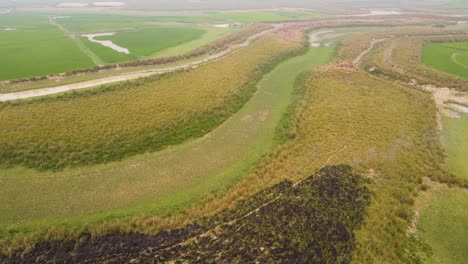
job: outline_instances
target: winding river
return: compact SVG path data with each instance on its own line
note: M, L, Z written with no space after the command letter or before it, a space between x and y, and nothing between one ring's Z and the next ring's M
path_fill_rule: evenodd
M264 77L258 87L258 91L242 109L213 131L202 138L157 152L136 156L122 161L76 169L68 169L62 172L42 172L21 168L0 170L0 196L2 200L0 211L0 225L7 227L15 227L17 231L30 227L70 224L76 225L120 218L127 216L164 214L184 207L215 191L232 185L245 175L266 155L272 151L275 146L275 130L293 99L293 90L296 77L302 72L312 67L330 62L334 55L334 47L311 48L306 54L285 61Z

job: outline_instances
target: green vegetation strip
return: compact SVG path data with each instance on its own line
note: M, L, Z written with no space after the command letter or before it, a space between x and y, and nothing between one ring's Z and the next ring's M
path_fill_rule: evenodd
M421 198L420 219L418 235L422 240L430 246L432 255L426 263L442 263L449 264L464 263L468 258L468 253L467 249L468 243L468 190L459 188L448 188L441 185L434 184L427 193L423 194Z
M315 65L326 63L334 56L334 46L310 50L307 54L289 60L283 63L263 79L256 94L242 109L211 133L200 139L156 153L140 155L123 161L77 169L68 169L62 172L46 172L40 173L34 170L17 168L0 171L0 179L4 187L0 192L0 222L3 226L1 236L9 239L17 233L26 233L58 225L70 228L92 222L97 223L124 217L172 213L198 200L205 195L231 185L238 180L263 156L271 151L275 144L275 129L291 101L295 78L303 71Z
M468 180L468 114L461 114L461 117L456 119L454 118L443 117L443 130L444 138L448 156L448 162L450 171L459 177L463 178Z

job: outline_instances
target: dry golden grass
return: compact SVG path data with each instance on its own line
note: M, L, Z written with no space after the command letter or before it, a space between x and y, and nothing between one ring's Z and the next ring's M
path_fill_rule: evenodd
M364 60L367 68L372 70L375 74L382 74L400 81L409 82L417 81L420 85L430 84L462 90L468 89L466 81L454 75L448 74L426 66L422 64L422 53L423 47L426 43L466 41L467 37L468 31L460 29L452 28L441 29L437 28L417 27L402 29L392 29L381 31L353 35L343 41L339 54L340 61L351 61L357 57L369 47L373 40L381 39L384 42L379 43L374 50L373 54Z
M300 43L286 45L272 37L264 37L251 45L215 62L191 70L164 75L134 82L111 85L106 89L74 94L60 98L47 99L23 103L0 105L0 158L2 166L21 165L43 169L54 169L77 165L98 163L119 159L132 154L156 150L168 145L179 143L190 138L202 135L221 123L244 104L256 89L256 84L265 72L283 58L300 49Z

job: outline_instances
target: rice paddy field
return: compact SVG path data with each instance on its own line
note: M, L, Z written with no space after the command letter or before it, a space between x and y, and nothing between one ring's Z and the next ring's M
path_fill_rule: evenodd
M122 47L126 47L132 55L139 57L146 57L159 52L159 51L185 43L201 37L204 32L203 30L191 28L183 28L166 27L162 28L145 28L134 31L124 31L112 36L106 37L97 37L98 40L109 40Z
M248 12L224 12L208 13L209 17L216 18L221 20L225 20L233 22L241 22L245 23L256 22L279 21L297 20L301 20L314 19L326 17L326 15L322 13L309 11L305 12L300 11L294 12L281 11L271 12L256 12L250 11Z
M73 13L65 15L59 15L43 13L32 14L24 13L17 13L0 15L0 36L3 40L0 44L0 54L4 62L0 74L0 80L8 80L28 78L60 73L81 69L89 68L102 64L121 62L144 58L150 58L166 56L177 56L199 48L241 28L231 27L224 28L216 27L213 23L218 20L200 16L158 16L100 15ZM82 34L103 33L112 32L116 35L100 39L114 41L118 45L129 50L129 54L122 53L108 47L89 41Z
M95 66L93 61L88 57L61 31L57 28L49 24L47 16L39 15L1 15L0 18L0 56L2 61L0 67L0 80L16 79L29 77L46 75L52 73L57 73ZM15 30L4 30L3 27L11 28Z
M457 42L453 43L433 43L425 45L423 51L423 63L428 66L435 68L441 71L456 75L462 78L468 78L468 42Z

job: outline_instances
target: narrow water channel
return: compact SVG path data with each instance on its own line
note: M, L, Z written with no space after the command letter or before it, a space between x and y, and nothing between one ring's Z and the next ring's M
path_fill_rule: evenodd
M291 102L295 80L300 73L314 66L325 64L333 58L335 47L312 48L305 54L285 61L264 77L259 86L258 91L244 107L214 131L199 139L158 152L136 156L123 161L77 169L68 169L62 172L39 172L23 168L0 170L0 179L3 187L0 192L3 205L11 204L0 209L0 225L22 231L26 228L66 224L77 225L136 215L149 215L169 213L195 202L203 196L225 187L230 186L246 175L261 158L272 151L275 146L275 130Z

